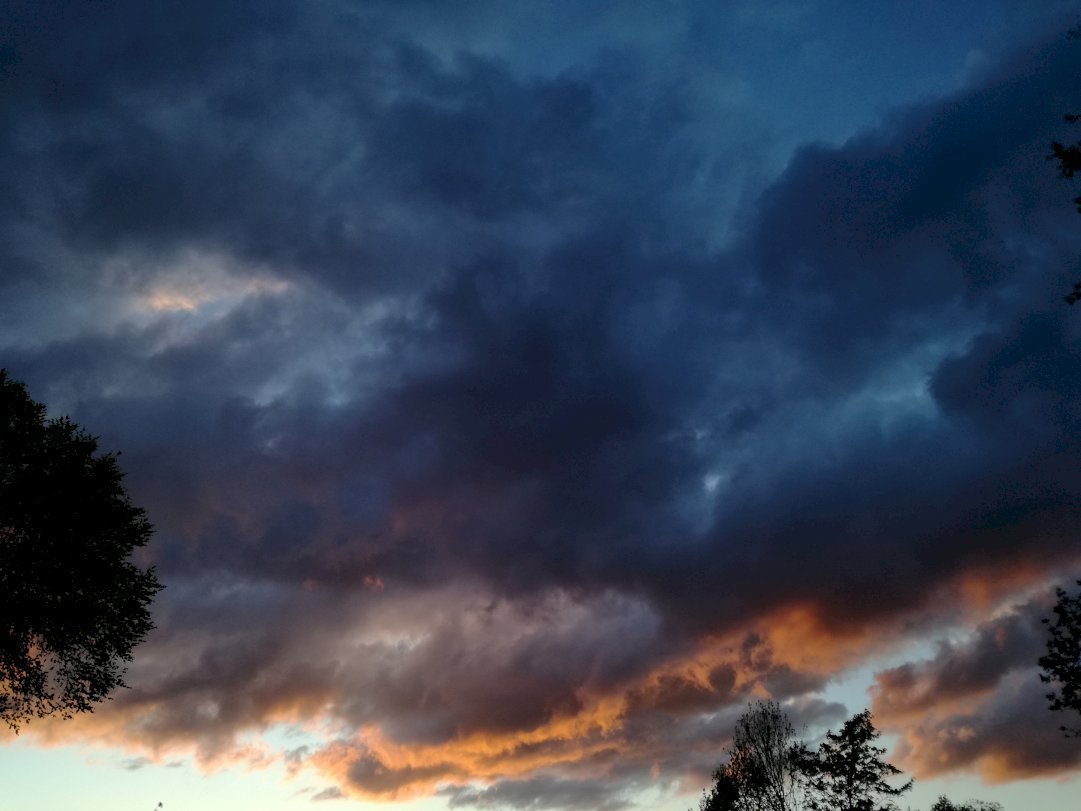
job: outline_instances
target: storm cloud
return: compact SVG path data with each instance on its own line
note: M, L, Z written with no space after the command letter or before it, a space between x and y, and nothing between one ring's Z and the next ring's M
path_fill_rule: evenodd
M150 553L164 583L153 636L139 651L124 692L94 716L30 728L45 740L87 737L157 756L193 750L205 765L287 757L246 737L282 725L308 729L320 742L292 759L334 781L317 798L437 795L454 807L623 810L641 789L694 790L720 755L735 717L750 698L768 692L817 727L838 723L845 709L818 696L830 680L904 644L964 625L973 640L877 674L874 712L905 741L900 750L916 776L973 768L997 778L1075 770L1078 761L1051 743L1008 754L1014 723L1037 723L1038 601L1005 615L994 611L1042 588L1080 562L1079 321L1060 299L1076 276L1081 243L1070 188L1044 159L1049 141L1071 137L1061 114L1075 108L1079 51L1055 16L969 72L957 89L893 109L841 139L772 144L744 94L704 103L694 52L667 64L632 37L603 48L569 37L549 61L449 37L425 4L184 3L157 10L120 2L97 5L8 3L0 19L0 234L0 362L37 397L122 451L129 490L158 528ZM716 120L746 112L745 132L717 131ZM608 24L581 11L584 32ZM963 714L974 696L986 715Z

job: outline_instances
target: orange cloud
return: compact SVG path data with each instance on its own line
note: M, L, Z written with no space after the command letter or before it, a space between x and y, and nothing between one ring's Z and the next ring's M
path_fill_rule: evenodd
M359 584L348 598L316 587L195 586L203 602L194 609L180 590L163 609L163 627L141 652L127 690L92 716L34 724L27 732L44 743L90 740L161 758L192 752L203 769L241 762L256 769L274 755L259 740L274 725L302 727L328 743L293 757L293 767L313 769L357 797L395 799L432 795L441 785L531 779L542 773L569 780L612 780L617 772L671 778L693 773L699 781L721 757L735 718L753 696L798 700L791 709L812 724L833 722L843 709L813 704L826 681L905 640L911 617L832 629L814 604L790 605L753 618L729 632L674 645L660 658L647 605L616 593L584 598L559 591L516 603L454 588L418 595L403 588L385 592ZM991 777L1067 769L1073 762L1038 746L1032 759L990 741L994 736L971 717L1001 693L988 667L1024 660L1039 606L979 625L971 644L951 643L929 662L904 664L878 674L875 713L902 737L901 762L919 777L974 768ZM233 600L270 630L252 636ZM631 658L608 665L601 657L621 646ZM642 637L644 655L630 650L636 632Z
M1047 709L1042 687L1033 670L1017 673L1004 680L995 691L973 706L954 713L939 713L911 722L900 729L901 740L894 754L897 764L920 779L974 771L988 784L1059 775L1077 769L1081 764L1081 748L1061 734L1058 721Z

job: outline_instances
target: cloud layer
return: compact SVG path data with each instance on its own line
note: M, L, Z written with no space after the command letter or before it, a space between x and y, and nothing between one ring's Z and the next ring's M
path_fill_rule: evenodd
M1044 712L1033 666L1041 644L1033 594L1078 561L1081 361L1077 315L1063 305L1081 247L1069 189L1042 158L1075 100L1078 45L1062 38L1059 18L1018 28L1025 37L970 70L960 88L897 109L835 143L778 139L742 75L687 45L696 25L764 38L796 36L778 7L765 23L748 7L723 19L687 12L679 30L627 25L583 10L579 36L557 39L547 60L527 47L515 56L468 12L456 33L426 4L366 4L363 10L285 3L177 4L161 17L132 2L91 6L8 3L0 23L0 179L0 361L37 396L122 450L130 491L158 527L152 555L167 586L156 607L157 632L138 653L126 690L95 716L31 730L48 741L84 735L157 756L194 749L205 764L281 757L334 779L321 798L443 796L450 807L629 808L644 793L702 786L745 702L768 692L819 729L854 711L820 698L830 680L915 640L943 639L933 656L878 673L873 708L917 777L973 768L996 780L1077 769ZM286 756L259 735L280 725L304 729L315 742ZM503 26L530 12L508 5Z

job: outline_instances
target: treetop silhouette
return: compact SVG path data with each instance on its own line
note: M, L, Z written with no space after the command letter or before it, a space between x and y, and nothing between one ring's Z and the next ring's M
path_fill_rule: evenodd
M31 399L24 386L0 370L0 718L16 731L21 723L55 713L65 717L91 709L123 683L124 663L131 660L133 649L153 627L147 606L162 587L152 569L142 570L129 559L134 548L145 545L153 532L143 510L132 504L122 484L123 475L113 454L98 454L96 440L67 418L47 419L44 406Z

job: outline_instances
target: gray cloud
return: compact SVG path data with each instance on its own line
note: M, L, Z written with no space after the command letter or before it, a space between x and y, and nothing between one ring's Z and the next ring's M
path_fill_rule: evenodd
M873 693L875 716L884 722L924 714L937 706L991 694L1008 675L1019 670L1024 671L1032 681L1036 661L1044 650L1046 633L1040 620L1050 612L1046 599L1030 602L980 625L963 642L939 641L934 658L918 663L908 663L876 673Z
M312 795L312 801L323 801L328 800L341 799L345 796L341 789L335 786L329 786Z
M990 698L980 703L975 711L927 719L908 728L896 752L899 764L924 778L974 769L990 783L1052 775L1075 769L1079 761L1077 747L1064 737L1047 711L1044 689L1032 672L1005 679Z
M449 808L503 808L526 809L600 809L604 811L618 811L632 806L629 802L612 797L606 789L594 781L573 781L543 775L525 780L512 780L502 781L481 789L462 786L452 786L441 790L440 794L449 798L448 804Z
M343 740L342 787L385 796L451 779L450 804L548 808L621 807L623 790L655 765L706 774L752 688L806 702L830 677L745 630L749 623L800 606L833 634L852 634L934 612L936 595L968 572L1056 566L1071 558L1078 515L1076 318L1058 301L1077 267L1073 193L1041 158L1075 92L1075 45L1060 38L997 57L959 92L897 111L844 143L804 145L764 190L774 145L716 132L704 85L635 41L604 50L568 42L545 71L492 47L451 48L421 3L404 14L379 3L357 13L289 4L185 4L156 22L135 3L58 12L38 3L5 8L0 176L11 191L0 204L0 359L39 396L121 449L131 491L159 527L153 553L168 586L157 607L159 630L132 667L131 690L114 701L118 728L153 748L194 741L207 759L235 747L239 733L311 712L432 755L412 765ZM582 772L496 778L477 789L441 749L478 734L514 737L589 711L597 694L616 696L620 732L607 749L583 733ZM1003 689L1002 673L1031 653L1032 631L1018 618L986 625L970 648L942 648L935 662L880 675L897 714L957 695ZM572 763L571 744L541 740L505 757L557 750ZM711 221L738 201L737 230ZM815 707L814 723L833 721L839 707ZM718 651L731 637L750 640L745 651ZM588 779L594 772L613 777L607 794ZM693 672L673 665L700 655L708 660Z

